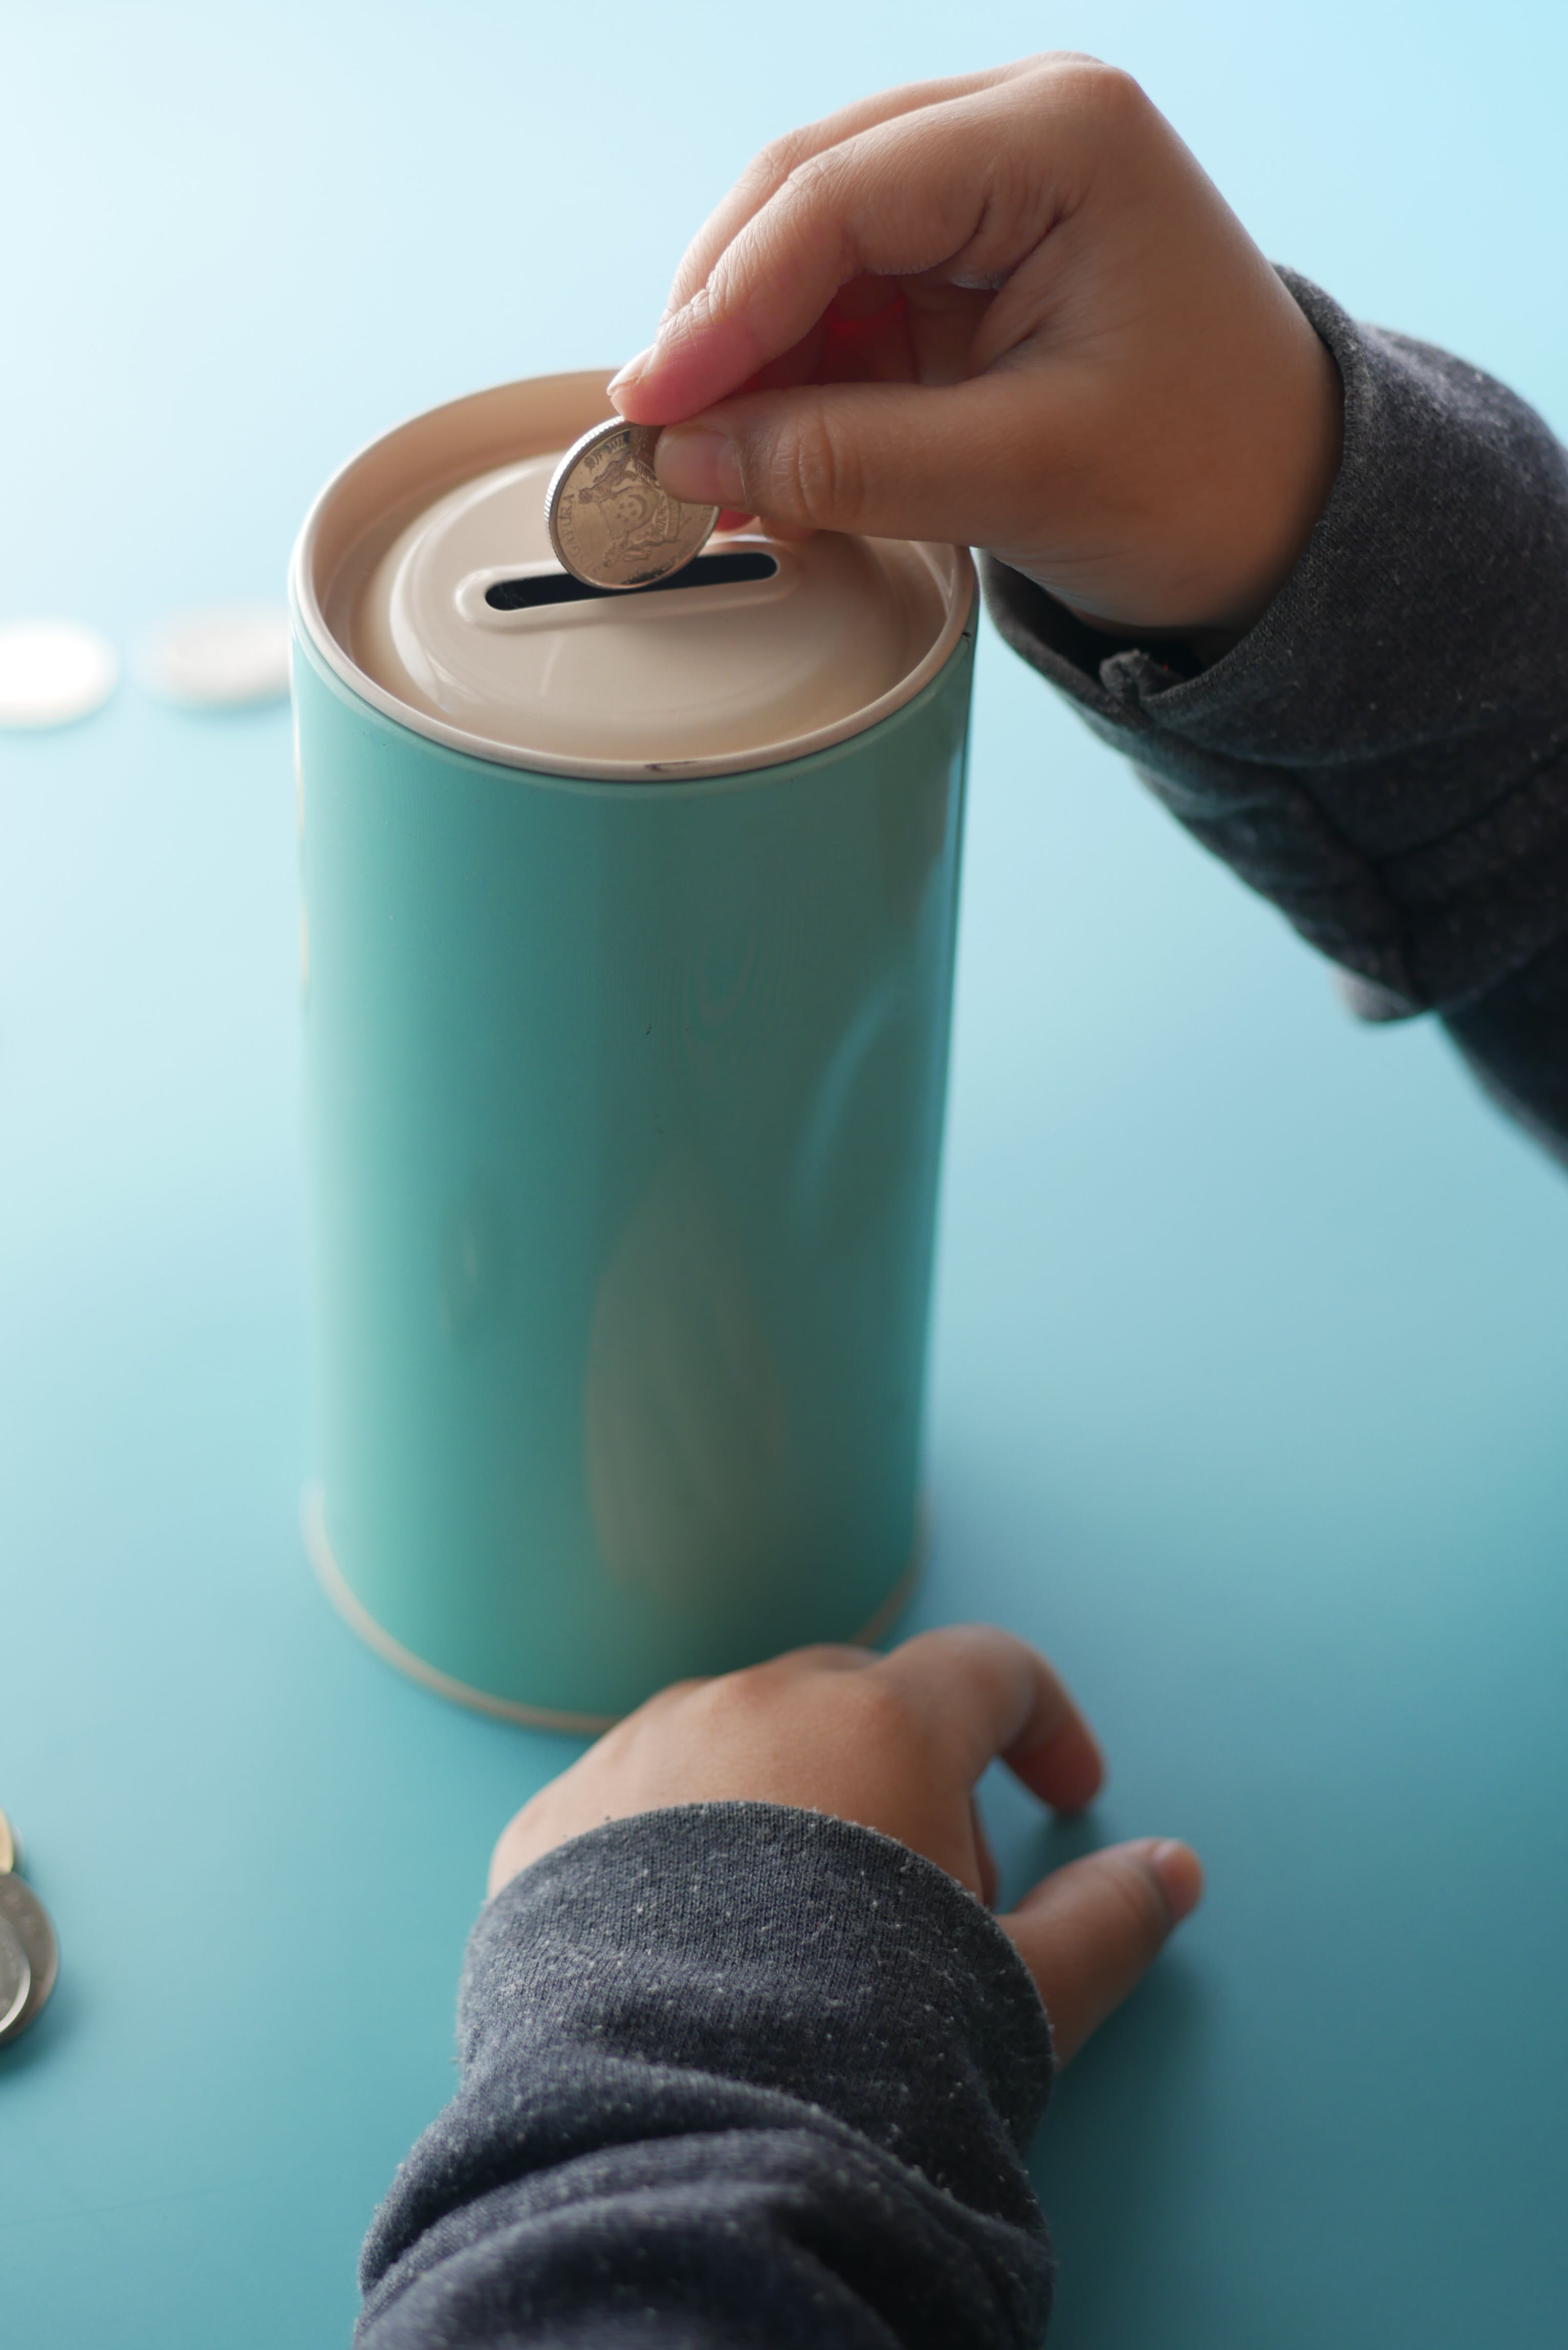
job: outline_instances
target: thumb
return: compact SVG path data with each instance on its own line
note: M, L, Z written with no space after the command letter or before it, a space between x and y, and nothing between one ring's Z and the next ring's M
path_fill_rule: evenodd
M1018 527L1020 510L1040 497L1041 451L1051 448L1048 392L1037 374L1012 371L950 386L862 383L809 385L747 394L661 432L653 457L659 482L674 498L754 514L777 525L964 545L1002 544Z
M1058 2064L1064 2064L1142 1977L1176 1926L1197 1907L1204 1890L1201 1865L1189 1847L1178 1843L1147 1839L1108 1847L1056 1870L1033 1887L1013 1912L998 1918L1031 1971L1051 2022Z

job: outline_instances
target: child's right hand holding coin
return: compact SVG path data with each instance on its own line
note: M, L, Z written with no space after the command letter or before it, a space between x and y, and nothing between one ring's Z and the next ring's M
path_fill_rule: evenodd
M631 421L663 426L655 463L668 489L794 529L831 528L976 545L1025 573L1083 617L1121 632L1179 633L1211 649L1246 631L1289 575L1331 488L1339 462L1342 398L1334 364L1294 300L1170 128L1127 77L1078 56L1047 56L978 75L898 89L856 105L765 148L698 235L678 274L657 341L615 380L615 405Z

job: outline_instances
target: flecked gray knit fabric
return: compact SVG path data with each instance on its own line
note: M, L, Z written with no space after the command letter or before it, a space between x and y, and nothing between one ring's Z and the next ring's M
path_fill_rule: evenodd
M687 1806L607 1825L545 1856L485 1908L471 1940L460 2005L461 2089L402 2167L365 2246L359 2350L421 2350L763 2345L779 2350L1021 2350L1038 2342L1050 2307L1052 2257L1023 2158L1049 2094L1049 2030L1028 1971L989 1914L940 1869L878 1834L813 1813L748 1803Z
M1375 1018L1436 1010L1490 1089L1559 1154L1568 1158L1568 457L1534 411L1473 366L1404 337L1354 323L1318 288L1281 273L1339 365L1346 401L1344 457L1334 490L1294 573L1250 635L1206 670L1170 649L1127 643L1085 629L1030 581L993 562L985 565L988 604L1005 639L1073 701L1197 837L1280 907L1303 936L1353 974L1355 1008Z

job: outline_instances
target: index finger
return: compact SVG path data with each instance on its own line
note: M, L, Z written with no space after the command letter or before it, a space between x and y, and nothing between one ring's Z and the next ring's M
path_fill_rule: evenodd
M1104 1782L1105 1765L1093 1732L1048 1659L1027 1642L998 1627L972 1624L922 1633L900 1645L869 1669L917 1702L973 1783L993 1759L1000 1758L1030 1790L1058 1811L1077 1812L1091 1801Z

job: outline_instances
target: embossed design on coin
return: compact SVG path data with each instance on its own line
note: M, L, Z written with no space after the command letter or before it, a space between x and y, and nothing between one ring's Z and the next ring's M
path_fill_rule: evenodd
M671 498L658 482L651 459L658 429L610 420L582 435L565 453L551 480L546 495L546 517L552 545L564 567L586 584L617 591L646 586L673 575L700 553L718 520L718 506L688 504Z
M31 1981L17 2013L0 2026L0 2046L16 2038L30 2025L46 2004L54 1987L57 1968L57 1946L48 1913L26 1882L15 1873L0 1873L0 1922L21 1946L28 1965Z
M26 2007L31 1988L31 1969L26 1953L19 1939L9 1926L0 1920L0 2043L11 2028L17 2023Z

